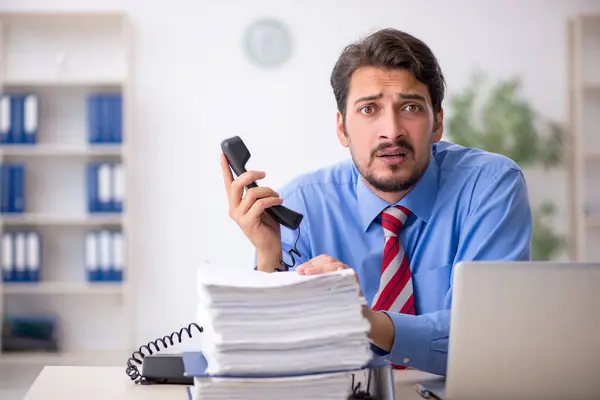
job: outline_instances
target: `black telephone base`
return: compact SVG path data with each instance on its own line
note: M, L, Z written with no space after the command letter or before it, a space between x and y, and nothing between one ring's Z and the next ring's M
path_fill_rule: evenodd
M144 357L141 374L143 378L142 384L174 384L193 385L193 378L185 376L183 360L181 354L157 354Z

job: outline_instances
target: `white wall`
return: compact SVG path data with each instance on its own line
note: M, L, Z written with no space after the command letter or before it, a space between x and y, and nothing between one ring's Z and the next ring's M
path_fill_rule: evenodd
M566 117L565 90L565 23L568 16L581 12L600 11L598 0L545 1L541 0L463 1L317 1L293 2L289 0L220 1L178 0L154 3L138 0L1 0L0 10L38 11L45 10L125 10L131 15L135 28L135 134L138 147L135 151L135 171L130 180L136 194L133 205L137 231L133 250L140 271L138 337L140 344L175 330L195 317L195 267L203 260L249 268L253 250L228 218L218 160L220 139L241 134L254 154L250 166L268 172L267 183L276 187L299 173L347 156L334 137L335 105L328 81L331 68L343 46L374 29L388 26L406 30L425 40L437 54L447 78L450 95L465 83L469 72L479 67L497 78L518 74L523 77L525 93L544 115L563 121ZM266 15L275 16L289 24L295 39L295 52L289 64L278 71L262 71L247 63L240 48L244 28L256 18ZM554 198L562 207L561 219L566 226L564 174L555 173L550 180L539 173L528 174L532 201L545 197Z

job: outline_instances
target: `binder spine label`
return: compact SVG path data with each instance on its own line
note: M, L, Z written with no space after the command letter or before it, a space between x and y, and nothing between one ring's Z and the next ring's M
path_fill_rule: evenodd
M9 133L11 126L11 103L9 95L2 95L0 98L0 141L3 143L8 143Z
M30 232L27 236L27 272L28 276L27 276L26 280L33 282L39 281L39 274L41 263L41 249L40 238L39 234L34 232Z
M125 178L124 169L122 164L116 164L113 169L113 185L114 191L113 195L114 199L114 211L119 212L123 211L124 204L125 200Z
M87 272L88 280L92 282L99 280L99 268L98 245L98 236L97 232L89 232L86 236L85 248L86 262L86 268Z
M13 261L14 257L13 253L13 238L11 233L2 233L2 241L1 245L2 249L2 255L1 260L3 275L3 279L6 283L14 280L13 267L14 269Z
M101 131L99 111L99 97L95 94L91 94L87 99L87 118L88 138L88 142L92 144L99 143L101 142Z
M24 107L24 126L25 142L30 143L34 143L36 134L38 127L38 100L37 96L33 95L28 95L25 100Z
M123 277L123 272L125 264L125 249L123 236L122 232L115 232L113 235L113 266L114 270L111 276L111 280L118 281L122 281Z
M111 262L111 233L107 230L102 230L99 235L99 245L100 251L99 260L100 268L101 280L106 281L110 280Z
M111 191L111 167L107 164L101 164L98 170L98 198L99 206L101 211L110 211Z
M25 167L22 165L11 165L9 173L10 180L9 187L10 193L10 197L9 212L17 213L21 213L25 212Z
M15 236L15 266L16 280L22 282L20 281L25 281L26 261L26 248L25 233L17 233Z

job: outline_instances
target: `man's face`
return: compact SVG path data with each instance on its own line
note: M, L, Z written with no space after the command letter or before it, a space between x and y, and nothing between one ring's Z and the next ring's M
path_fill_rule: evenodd
M354 163L363 177L371 187L378 191L386 193L398 193L407 191L414 186L426 170L431 157L432 144L442 139L443 113L434 114L427 86L416 79L408 70L386 70L373 67L364 67L355 71L352 76L347 98L345 124L339 112L337 119L337 134L342 145L349 147Z

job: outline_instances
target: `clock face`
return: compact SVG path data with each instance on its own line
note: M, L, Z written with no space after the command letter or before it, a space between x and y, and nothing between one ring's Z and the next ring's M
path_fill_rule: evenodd
M284 24L278 21L270 19L264 19L253 23L246 31L244 44L247 55L251 61L260 66L272 68L280 66L286 62L291 56L291 36L288 30Z

